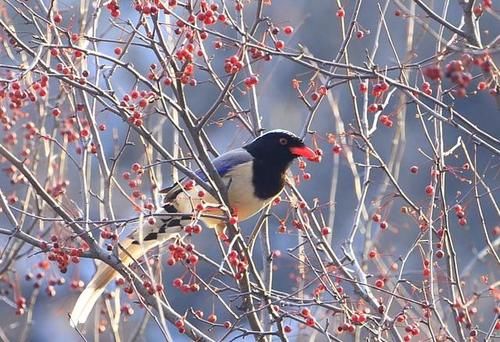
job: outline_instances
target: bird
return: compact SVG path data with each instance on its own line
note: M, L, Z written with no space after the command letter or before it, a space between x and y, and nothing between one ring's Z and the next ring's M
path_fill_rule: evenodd
M256 214L280 194L285 184L286 172L294 159L302 157L312 161L318 161L317 153L306 145L302 139L289 131L277 129L266 132L242 147L230 150L211 161L226 187L229 208L237 215L239 223ZM194 212L199 204L208 205L212 204L216 209L219 202L202 188L187 177L160 192L163 196L162 206L156 212L154 222L144 221L141 226L120 244L119 258L124 265L130 265L149 250L181 235L184 227L192 222ZM107 286L118 274L114 269L105 263L100 263L92 278L78 298L70 315L70 325L74 327L85 323L95 304ZM201 221L209 228L219 229L225 225L225 220L216 215L208 215L211 217L200 217ZM194 173L204 181L208 178L200 169ZM185 215L175 216L177 212Z

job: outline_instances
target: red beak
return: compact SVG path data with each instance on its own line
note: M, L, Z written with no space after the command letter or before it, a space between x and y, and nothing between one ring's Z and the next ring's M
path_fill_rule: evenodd
M306 146L301 146L303 147L291 147L290 150L293 155L303 157L309 160L310 161L318 161L318 157L316 153L310 148Z

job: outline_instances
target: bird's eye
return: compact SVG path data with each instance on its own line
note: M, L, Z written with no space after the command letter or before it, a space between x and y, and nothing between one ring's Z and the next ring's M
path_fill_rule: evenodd
M285 138L281 138L280 137L279 142L281 145L286 145L288 144L288 140Z

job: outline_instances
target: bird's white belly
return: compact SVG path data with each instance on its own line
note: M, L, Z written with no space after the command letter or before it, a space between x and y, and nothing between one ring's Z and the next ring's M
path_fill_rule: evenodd
M227 173L223 178L224 181L228 187L228 192L229 204L238 217L240 222L252 216L262 209L262 208L273 199L264 200L257 198L254 193L254 189L252 183L252 163L248 162L237 166ZM186 213L194 212L198 204L205 203L210 209L207 210L207 214L224 216L221 210L212 209L220 203L212 196L205 192L204 196L200 197L198 193L204 190L199 186L195 186L193 189L179 194L173 202L178 211ZM210 227L214 227L223 223L218 219L204 217L202 220Z
M264 200L255 196L254 189L252 183L252 163L248 162L237 167L232 170L223 178L229 178L229 184L228 195L231 208L236 212L240 220L244 220L252 216L263 208L272 199Z

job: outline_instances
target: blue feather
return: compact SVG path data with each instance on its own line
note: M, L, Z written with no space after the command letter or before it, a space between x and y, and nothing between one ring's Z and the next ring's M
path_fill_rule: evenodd
M249 162L253 159L252 155L242 148L239 148L225 153L216 158L212 161L215 168L221 177L222 177L232 170L235 166L243 164ZM202 170L198 170L194 173L204 181L208 180Z

